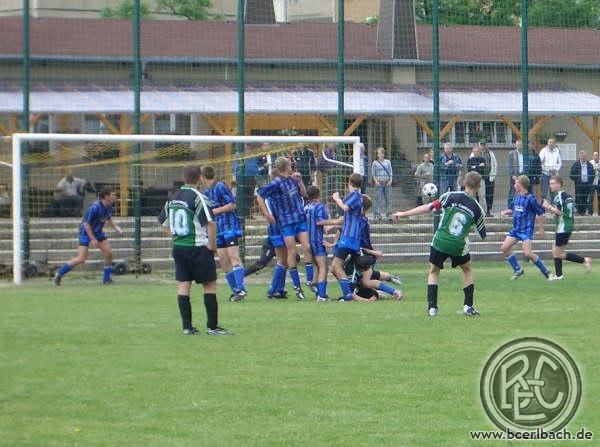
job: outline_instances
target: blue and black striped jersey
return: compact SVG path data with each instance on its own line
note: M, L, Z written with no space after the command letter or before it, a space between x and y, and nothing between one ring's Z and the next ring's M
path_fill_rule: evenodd
M516 194L509 207L513 212L513 229L518 232L526 234L533 235L535 224L535 220L536 216L545 214L545 210L537 200L530 192L526 195Z
M219 181L214 183L213 185L205 190L205 194L210 200L212 209L221 207L236 202L234 195L231 191L223 182ZM241 233L241 227L236 211L230 211L228 212L215 215L215 219L218 234L231 233Z
M310 202L305 208L309 237L311 244L316 245L323 243L323 226L318 224L320 221L329 219L329 214L325 205L320 202Z
M288 225L305 222L306 218L304 211L303 201L297 181L290 177L283 177L279 176L269 183L261 187L258 191L258 195L265 199L270 199L272 207L277 210L277 221L281 227Z
M86 235L86 233L82 223L88 223L90 226L94 235L101 234L105 223L110 220L114 212L114 208L110 205L105 207L99 199L93 203L87 210L80 226L80 235Z

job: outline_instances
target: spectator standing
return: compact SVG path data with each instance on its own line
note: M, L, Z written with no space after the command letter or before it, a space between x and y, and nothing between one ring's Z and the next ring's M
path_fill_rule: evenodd
M592 216L592 211L591 194L595 177L595 173L594 166L590 162L586 160L586 156L585 151L579 151L579 159L572 166L570 172L570 177L575 185L575 202L578 215L582 216L587 213Z
M541 179L542 191L542 197L547 199L548 195L549 179L552 175L559 175L562 165L562 161L558 147L556 144L554 139L549 139L546 146L541 150L539 154L542 166L542 175Z
M486 218L492 216L491 212L493 205L495 185L495 180L497 173L497 161L495 155L488 147L485 141L481 141L479 145L481 149L481 156L485 159L486 167L483 177L485 185Z
M11 198L7 186L4 184L0 184L0 217L9 217L10 213Z
M476 172L483 178L484 174L487 170L486 162L484 157L482 156L481 149L481 145L475 145L471 154L467 161L467 172ZM487 209L485 189L485 182L479 182L479 187L477 195L477 199L483 210Z
M507 208L513 200L515 193L515 182L518 176L525 174L525 162L522 150L522 143L520 139L515 142L515 149L509 152L507 159L507 167L509 187L507 202Z
M244 152L244 159L239 161L235 167L236 190L236 194L238 198L238 213L240 217L245 217L249 215L252 205L254 201L256 185L256 178L259 174L261 160L259 156L254 157L250 155L254 150L251 145L245 145ZM269 146L267 143L265 147L258 147L265 152L269 150ZM239 199L244 200L244 206L239 206Z
M590 162L594 168L594 177L592 191L591 189L590 202L593 208L594 198L597 197L597 205L600 209L600 167L599 152L593 152L592 159Z
M385 149L381 147L376 149L376 159L373 163L371 169L373 183L376 188L376 197L374 213L375 219L381 220L382 203L384 199L386 203L386 218L390 221L392 216L391 207L391 188L393 180L393 175L392 166L390 160L385 158Z
M528 176L530 180L530 184L529 191L537 197L539 195L539 191L536 191L538 185L540 184L542 172L541 161L539 156L533 144L529 143L529 159Z
M314 152L307 146L304 146L301 150L296 153L296 167L297 171L301 174L302 181L306 187L313 185L313 175L315 171L316 173L317 164Z
M425 184L433 182L433 172L434 166L430 158L430 152L424 154L423 158L423 162L418 165L415 172L415 176L418 181L418 189L417 193L416 202L417 206L423 205L422 196L422 189Z
M462 160L457 154L453 153L453 149L450 143L444 143L444 153L440 157L440 195L448 191L456 191L458 178L462 165Z

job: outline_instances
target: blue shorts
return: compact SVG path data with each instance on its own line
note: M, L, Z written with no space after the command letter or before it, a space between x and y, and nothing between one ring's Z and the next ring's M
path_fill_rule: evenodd
M321 256L325 257L327 256L327 252L325 247L323 243L321 242L315 242L311 241L310 244L311 250L313 257Z
M89 246L90 242L90 240L87 234L87 233L83 234L79 234L79 245L82 246ZM101 242L107 239L107 238L106 234L102 232L103 233L94 234L95 237L98 242Z
M216 239L217 248L225 248L229 246L238 246L238 238L242 236L241 231L237 230L229 230L227 231L221 232L217 234Z
M529 233L521 232L517 231L513 228L508 234L508 236L517 239L521 241L533 240L533 232Z
M341 236L341 237L337 245L338 247L342 248L346 248L351 250L355 252L359 252L360 250L360 241L361 240L352 238L345 236Z
M283 237L280 233L279 235L275 235L269 236L269 239L273 247L276 248L284 247L285 245L283 238Z
M307 232L307 226L306 222L298 222L300 223L296 223L282 226L281 229L281 233L283 237L295 236L300 233Z

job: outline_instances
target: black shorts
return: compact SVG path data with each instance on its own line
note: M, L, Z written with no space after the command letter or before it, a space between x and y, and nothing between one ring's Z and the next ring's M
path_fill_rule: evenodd
M379 295L377 291L371 288L360 288L359 286L359 288L355 290L356 295L363 298L369 299L373 297L374 297L379 300Z
M443 265L446 259L450 258L452 262L452 268L463 265L470 261L470 255L468 252L465 256L460 256L450 255L439 251L432 247L431 246L430 251L429 262L443 270Z
M217 280L216 265L214 258L214 253L205 247L181 247L177 246L173 248L172 253L175 265L175 277L178 282L189 282L193 281L203 284Z
M555 244L557 247L564 246L568 244L571 233L556 233L555 236Z

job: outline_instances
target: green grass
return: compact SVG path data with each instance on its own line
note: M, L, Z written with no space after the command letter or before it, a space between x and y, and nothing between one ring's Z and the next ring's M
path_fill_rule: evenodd
M431 320L425 314L425 266L412 265L395 268L404 279L404 302L357 303L269 301L264 298L265 285L251 284L249 297L242 303L227 303L225 288L220 289L221 324L237 334L233 337L182 337L173 282L157 278L116 277L119 283L109 288L98 286L96 281L66 277L60 289L43 280L19 287L0 285L0 446L108 445L113 446L301 446L340 445L406 446L473 445L467 431L495 429L481 408L478 385L480 370L490 354L504 342L520 336L546 337L560 344L574 357L582 373L584 392L581 406L568 428L586 427L600 436L599 376L600 378L597 274L584 275L576 265L565 266L566 281L548 284L530 263L522 280L509 282L509 267L499 263L475 263L476 303L483 315L469 320L457 312L463 307L460 272L445 269L440 285L440 316ZM193 291L194 320L199 327L206 320L199 287ZM331 295L338 294L338 285L331 284Z

